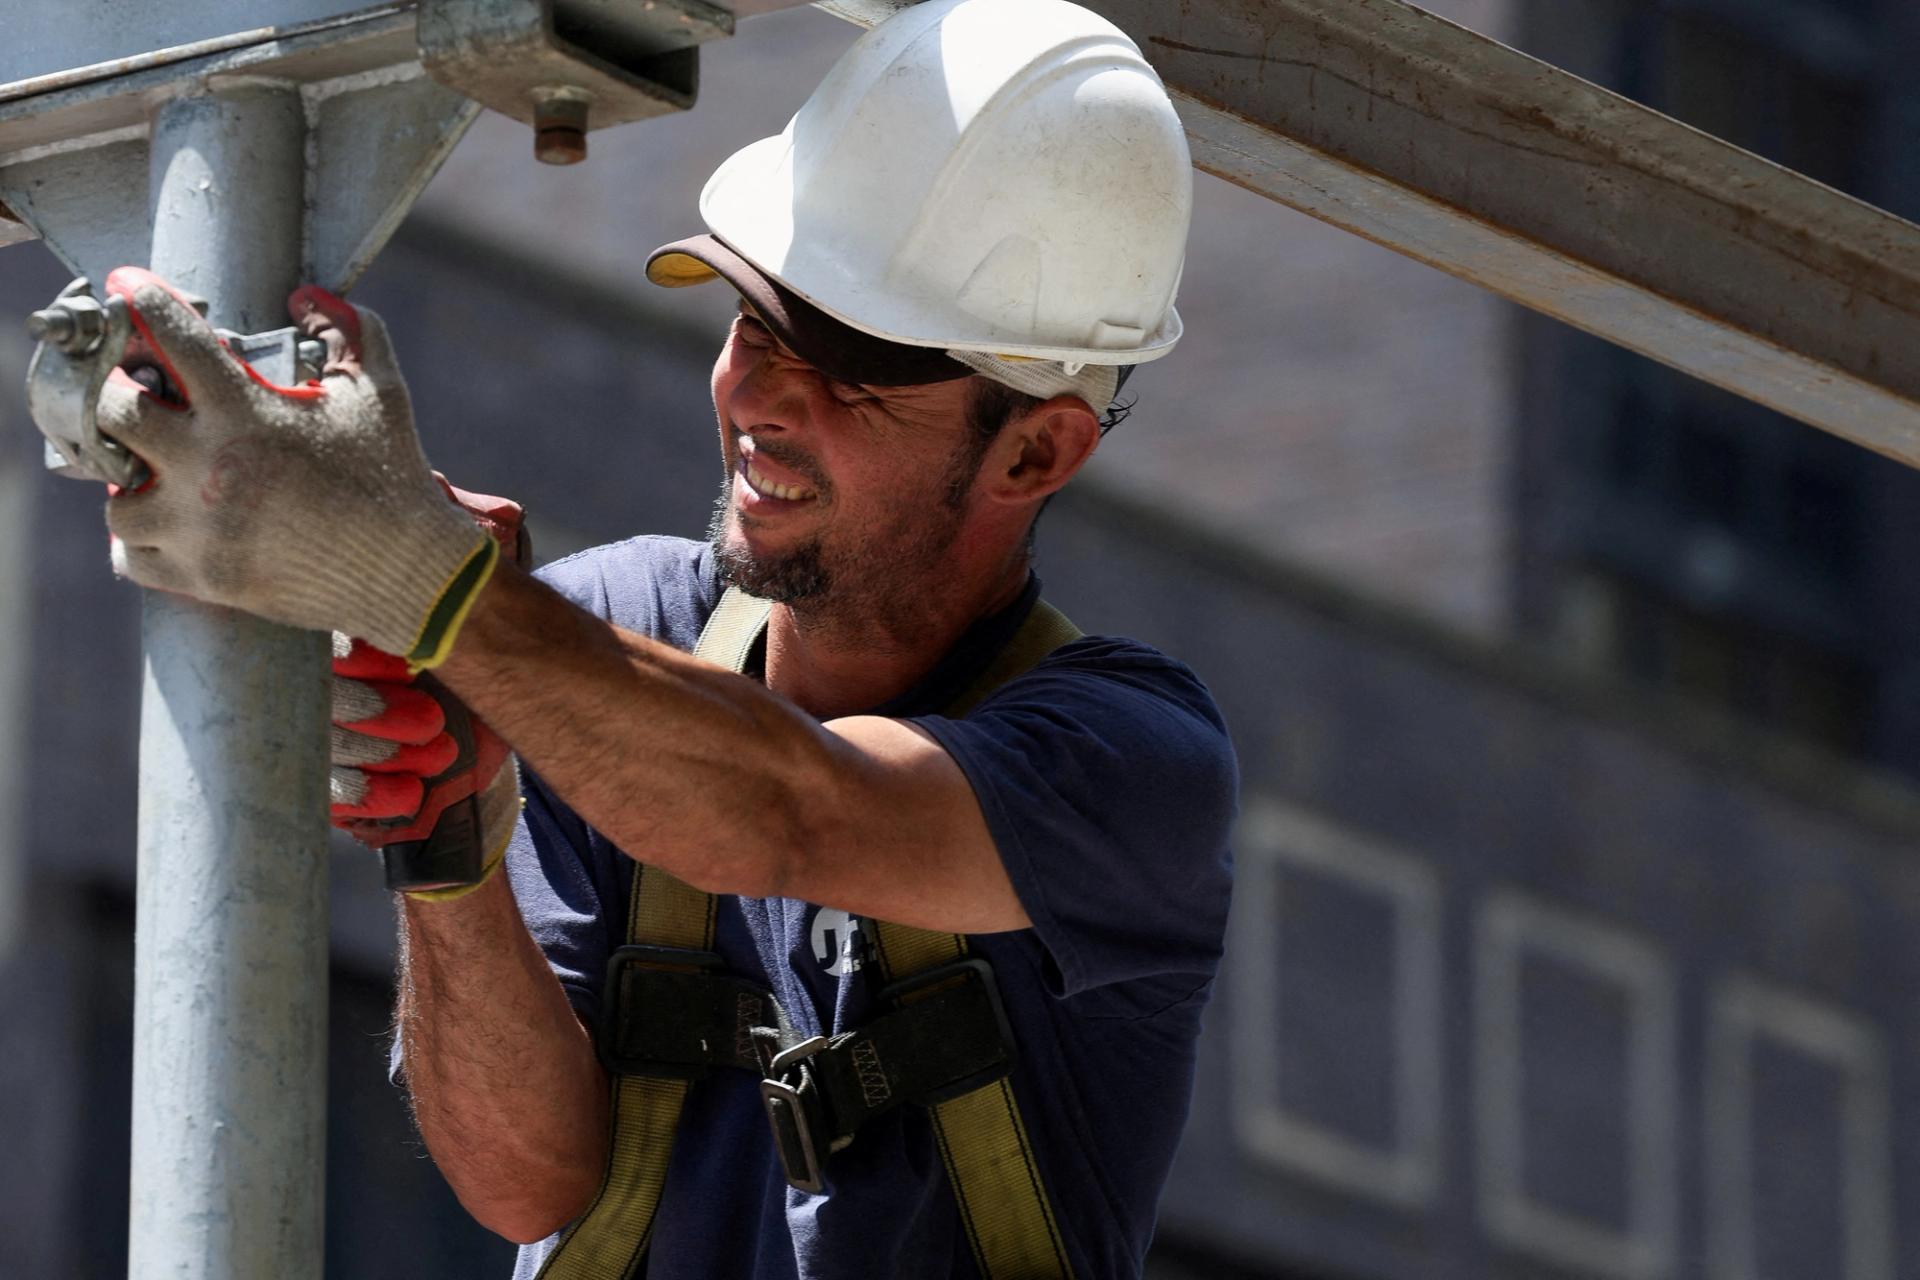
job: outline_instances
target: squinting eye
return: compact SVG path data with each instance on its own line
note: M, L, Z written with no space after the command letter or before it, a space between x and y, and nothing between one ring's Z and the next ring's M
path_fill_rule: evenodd
M737 318L735 324L735 331L741 340L753 346L766 347L773 345L773 335L761 320L742 312Z
M835 379L827 379L828 386L832 395L843 403L853 403L871 401L877 398L875 394L862 384L846 382Z

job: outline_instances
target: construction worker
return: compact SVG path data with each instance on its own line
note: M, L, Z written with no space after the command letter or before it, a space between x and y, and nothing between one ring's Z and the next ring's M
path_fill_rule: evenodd
M1192 1088L1195 1040L1222 946L1238 773L1219 711L1192 672L1142 643L1080 634L1041 601L1031 562L1035 517L1092 456L1124 370L1170 351L1191 190L1184 138L1161 84L1130 41L1102 18L1059 0L933 0L875 27L847 53L788 127L725 161L700 198L709 233L655 251L646 274L661 286L724 279L741 300L711 376L726 480L707 544L647 536L578 554L531 576L510 561L518 508L497 499L450 503L419 452L404 387L379 319L312 288L294 295L295 318L330 349L321 383L287 390L254 379L161 280L124 268L108 284L133 307L158 369L151 391L118 377L102 399L101 426L148 460L154 481L108 500L118 568L138 582L356 639L336 646L335 818L375 842L425 834L450 803L478 796L479 882L405 897L397 1054L424 1139L462 1202L487 1227L521 1243L518 1277L1138 1276ZM478 718L472 768L456 768L445 717L455 695Z

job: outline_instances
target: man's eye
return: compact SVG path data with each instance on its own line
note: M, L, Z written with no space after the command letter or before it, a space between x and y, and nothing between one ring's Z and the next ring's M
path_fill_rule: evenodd
M761 347L773 346L774 339L771 332L761 320L743 313L736 318L735 330L740 339L750 345Z
M877 398L874 392L864 385L832 379L826 379L830 393L837 399L844 403L852 403L870 401Z

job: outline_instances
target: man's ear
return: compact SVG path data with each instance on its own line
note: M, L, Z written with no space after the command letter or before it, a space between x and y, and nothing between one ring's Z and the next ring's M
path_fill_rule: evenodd
M1044 401L1009 421L995 442L980 478L987 496L1003 502L1024 503L1046 498L1066 484L1093 454L1101 438L1099 420L1083 398L1064 393Z

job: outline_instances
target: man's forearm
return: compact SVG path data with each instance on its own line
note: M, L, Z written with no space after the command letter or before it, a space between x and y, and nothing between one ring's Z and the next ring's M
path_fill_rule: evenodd
M583 1211L599 1183L606 1151L607 1081L584 1030L522 921L505 875L496 875L473 894L447 902L404 901L398 1023L407 1080L419 1127L437 1163L467 1210L488 1229L523 1243L543 1238Z
M439 677L504 737L567 806L622 849L708 893L801 898L861 915L950 932L995 932L1030 925L967 776L928 733L901 721L857 714L823 722L762 684L596 618L521 571L502 565L478 601Z
M796 868L790 859L817 845L839 798L834 791L842 744L797 707L753 682L583 612L534 579L503 565L467 623L452 657L435 673L497 730L573 810L623 849L645 850L647 860L710 892L779 895Z

